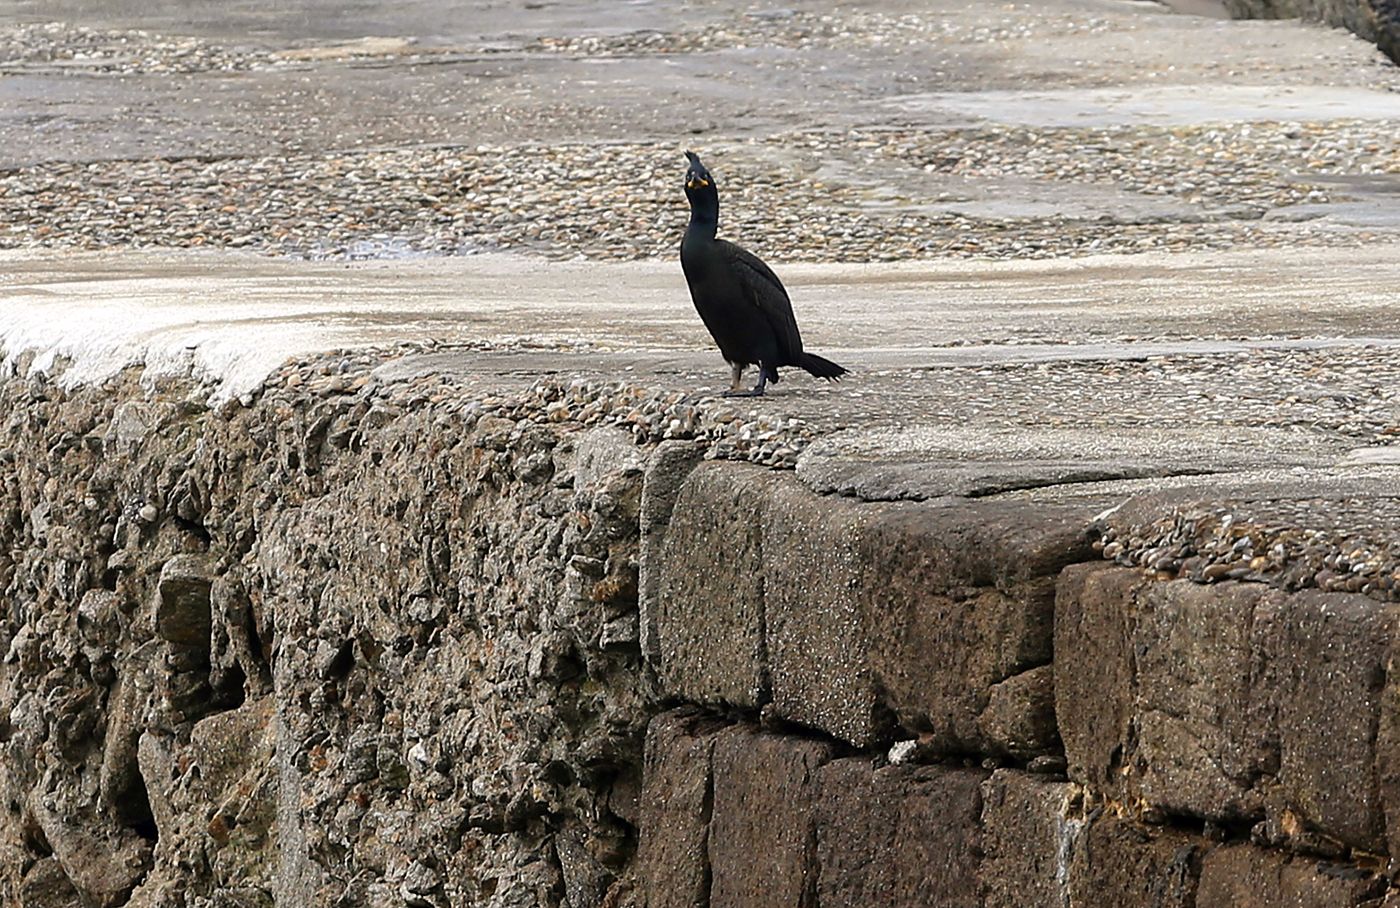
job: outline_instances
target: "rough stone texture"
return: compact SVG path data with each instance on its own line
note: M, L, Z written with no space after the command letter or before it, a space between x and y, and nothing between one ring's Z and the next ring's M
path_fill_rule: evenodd
M765 470L718 462L699 465L682 484L664 544L657 618L661 665L659 672L665 692L691 701L756 707L767 701L769 688L764 609L763 517L771 489L771 475Z
M1063 508L983 502L931 503L864 503L812 493L796 481L777 482L764 522L765 604L776 716L820 729L862 747L889 737L895 722L924 738L925 746L948 752L987 752L1028 757L1055 747L1050 673L1029 671L1050 661L1055 573L1067 563L1090 557L1087 529L1092 507Z
M1026 906L1061 906L1067 904L1068 865L1084 829L1084 820L1075 814L1077 796L1073 786L1010 770L998 770L983 785L982 839L984 854L980 872L986 908L1022 908Z
M1384 826L1376 775L1378 766L1394 758L1377 750L1380 703L1389 653L1400 616L1400 606L1381 606L1366 597L1306 591L1291 597L1275 597L1256 613L1256 632L1261 638L1265 668L1262 684L1266 690L1279 690L1276 725L1280 752L1278 796L1270 800L1270 819L1287 833L1296 824L1369 852L1385 851Z
M1265 773L1277 773L1277 739L1268 697L1259 698L1264 655L1255 646L1256 611L1268 589L1255 585L1200 586L1193 584L1161 584L1142 589L1135 636L1137 702L1135 706L1141 793L1148 801L1174 813L1234 821L1258 818L1262 804L1253 784Z
M773 713L785 720L819 729L861 747L872 745L888 733L888 722L882 713L870 667L870 641L860 608L862 577L857 547L869 509L848 500L816 496L790 476L776 483L764 519L763 544L768 653L771 661Z
M987 705L978 718L978 727L985 741L992 742L994 747L1021 758L1047 753L1055 749L1059 739L1054 712L1054 674L1052 665L1041 665L1010 677L989 687Z
M642 791L638 871L651 908L704 908L710 903L711 879L707 854L714 797L713 759L716 737L724 724L689 708L658 716L649 726L646 737L644 784Z
M210 559L201 555L183 554L172 557L162 566L157 587L159 600L156 611L156 628L159 635L170 643L196 647L208 647L211 628L210 590L214 574Z
M980 857L981 787L988 773L935 767L892 766L872 771L870 760L855 758L830 762L819 771L821 798L816 812L819 873L817 899L818 905L877 905L899 908L936 904L950 908L981 906L978 866Z
M97 387L68 391L43 375L0 381L0 585L5 603L0 632L0 902L18 905L21 891L76 892L88 903L143 905L552 904L617 888L634 850L643 730L656 698L641 665L637 616L638 520L645 453L614 432L596 436L542 413L489 414L469 395L345 378L333 359L298 365L245 401L210 410L206 390L176 381L142 385L133 371Z
M56 858L46 857L37 861L25 872L19 888L19 905L23 908L80 908L84 905L83 898L74 887L62 865Z
M660 612L665 540L675 505L684 481L701 459L704 452L691 441L664 441L653 451L645 472L640 510L639 569L639 610L640 642L644 657L654 670L661 666L661 647L658 629L658 616Z
M1204 856L1195 904L1197 908L1271 908L1289 906L1307 906L1311 908L1359 908L1363 906L1377 906L1386 889L1385 879L1351 866L1289 856L1248 845L1242 844L1216 848Z
M1376 745L1379 754L1392 755L1400 752L1400 685L1395 682L1400 676L1396 648L1392 648L1387 665L1387 682L1380 701L1380 714ZM1388 853L1393 856L1400 855L1400 760L1382 758L1377 763L1377 777L1384 814L1387 834Z
M813 812L818 793L818 770L832 759L835 751L831 744L754 731L743 725L721 732L714 746L714 799L708 851L713 881L710 896L710 908L805 908L813 903L817 879Z
M1139 908L1150 905L1156 908L1194 908L1202 857L1210 847L1202 840L1167 829L1149 829L1107 817L1088 825L1073 854L1069 868L1069 900L1071 905L1092 905L1101 908Z
M1087 528L1094 506L1044 508L1031 504L974 501L949 504L921 503L869 505L856 544L861 571L857 588L870 645L872 677L901 726L924 736L929 745L952 752L1010 753L1026 758L1055 744L1048 673L1026 673L1050 661L1053 629L1054 577L1064 565L1090 557Z
M151 844L132 830L107 821L94 812L77 807L71 795L63 801L32 796L26 808L42 837L73 888L84 901L106 908L123 904L144 873L150 858Z
M218 411L186 384L142 386L131 373L95 389L69 391L43 376L0 382L0 653L0 902L136 906L605 905L788 902L977 905L1010 878L1032 891L1050 866L1058 894L1186 901L1203 841L1117 819L1140 809L1254 822L1254 838L1303 850L1384 851L1383 805L1394 811L1395 691L1386 687L1394 607L1358 596L1170 583L1102 564L1064 569L1051 657L1051 589L1061 568L1086 555L1083 528L1097 501L1062 507L1016 500L874 503L817 496L791 476L722 462L697 465L682 481L664 531L657 620L662 659L704 699L761 707L770 648L777 699L765 718L800 722L862 745L880 743L895 719L915 738L914 756L1054 757L1053 697L1075 785L941 766L883 766L810 735L764 733L691 711L657 719L643 759L643 728L661 702L641 653L639 554L647 454L622 434L481 401L438 384L353 382L319 360Z
M1127 756L1123 743L1128 740L1133 718L1132 613L1135 590L1147 580L1135 572L1118 570L1100 562L1069 566L1061 576L1057 591L1054 625L1056 715L1071 778L1094 789L1112 795L1121 795L1122 772Z
M1389 761L1378 747L1382 695L1397 615L1395 607L1360 595L1306 591L1290 594L1257 585L1226 583L1207 588L1184 581L1153 583L1135 570L1082 567L1067 571L1061 583L1056 633L1056 704L1071 777L1110 795L1165 812L1232 822L1267 821L1259 832L1268 840L1311 851L1347 846L1374 852L1386 850L1379 774Z

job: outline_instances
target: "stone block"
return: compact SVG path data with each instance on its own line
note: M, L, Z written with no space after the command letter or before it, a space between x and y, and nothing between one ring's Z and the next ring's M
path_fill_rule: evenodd
M1055 575L1066 563L1091 556L1086 532L1090 509L980 502L864 503L813 494L793 480L775 489L765 520L766 613L775 711L784 719L815 727L864 748L886 738L895 721L938 751L1010 753L1023 758L1054 747L1051 675L1025 673L1051 661Z
M82 899L58 861L52 857L45 857L37 861L24 872L19 888L19 908L84 908Z
M1114 568L1106 563L1086 563L1067 567L1059 579L1055 609L1054 650L1054 679L1056 714L1071 779L1099 791L1119 795L1126 743L1134 719L1134 665L1132 646L1134 591L1146 581L1138 571Z
M1374 908L1386 891L1385 879L1355 867L1298 857L1245 844L1218 847L1205 855L1195 902L1196 908L1345 908Z
M880 706L870 664L870 648L861 606L861 568L857 546L863 519L876 507L838 498L816 496L789 476L775 486L765 513L763 543L768 656L771 664L773 712L784 720L819 729L860 747L870 746L889 734L890 726Z
M576 438L574 452L574 486L579 491L592 491L602 487L612 475L620 473L636 475L645 469L648 455L635 441L631 433L620 428L611 426L603 426L588 430Z
M210 646L211 614L210 588L214 577L212 560L207 556L192 554L179 554L169 559L162 568L158 583L158 599L156 609L156 628L159 635L170 643L207 651Z
M707 853L713 796L712 758L716 735L725 725L694 710L682 709L655 717L648 727L646 739L637 862L643 889L648 895L648 908L705 908L709 900L710 872Z
M217 696L229 703L242 701L243 697L264 694L271 690L271 675L263 641L271 638L270 630L264 627L263 616L257 614L246 588L243 577L231 571L214 578L210 588L212 625L211 629L210 682Z
M1357 594L1305 591L1290 595L1274 594L1264 600L1256 613L1254 633L1259 642L1262 679L1257 694L1268 697L1263 712L1271 718L1278 737L1278 791L1268 800L1271 817L1278 818L1285 831L1296 821L1306 829L1373 853L1386 850L1385 827L1377 776L1378 765L1393 762L1393 753L1377 749L1382 694L1400 608Z
M1253 637L1256 610L1270 591L1264 585L1227 583L1209 587L1191 583L1156 583L1139 589L1134 642L1137 658L1136 702L1138 784L1145 800L1172 813L1236 822L1253 820L1262 815L1261 793L1253 785L1262 775L1276 771L1277 750L1267 699L1260 700L1263 655Z
M1033 908L1067 905L1067 865L1085 826L1083 820L1071 816L1071 808L1076 796L1072 784L1052 781L1022 772L1000 769L983 784L982 836L984 855L980 870L986 908Z
M139 766L153 820L163 841L177 841L176 828L179 817L172 803L172 792L178 773L176 763L171 751L171 742L154 732L148 731L140 736L138 751Z
M981 787L988 777L986 772L930 766L889 766L874 771L867 759L854 758L831 762L818 771L821 795L816 811L816 845L819 868L816 905L879 905L883 908L901 908L934 904L946 908L979 908L982 904L978 872L981 849Z
M764 624L764 560L762 552L762 518L775 478L771 472L746 465L712 462L698 466L682 484L664 541L656 623L660 654L660 676L665 693L693 702L729 704L753 708L767 701L769 684Z
M676 502L684 481L702 458L703 451L691 441L663 441L658 445L648 461L644 477L639 523L639 620L640 644L644 658L655 668L660 667L660 643L657 622L660 613L665 541Z
M102 759L99 772L99 788L102 798L120 821L128 826L150 818L144 784L138 763L138 742L144 730L153 705L154 680L151 671L160 643L154 640L149 640L128 655L121 663L117 681L107 703Z
M1047 664L1019 673L990 687L986 706L978 717L978 728L989 747L1023 759L1054 750L1059 740L1054 711L1054 667Z
M1382 787L1377 780L1381 701L1398 607L1355 594L1308 591L1291 594L1254 584L1197 585L1188 581L1156 582L1131 569L1085 567L1068 570L1061 581L1056 623L1056 705L1071 778L1109 794L1169 813L1239 823L1267 816L1272 836L1309 848L1327 840L1373 852L1385 850Z
M813 813L818 794L817 771L834 757L834 746L824 742L758 732L747 726L736 726L719 733L714 744L713 763L714 790L708 849L712 876L710 908L803 908L810 905L817 881Z
M32 792L27 806L64 873L85 904L106 908L124 904L133 889L151 867L152 845L129 829L119 827L86 811L68 811L59 804L49 805L49 799L36 790Z
M249 701L236 709L219 713L203 719L194 725L190 737L191 751L200 769L201 782L213 800L223 801L246 775L264 770L271 764L274 750L273 701L270 696L259 700Z
M1068 866L1069 904L1109 908L1194 908L1202 860L1209 847L1206 841L1170 829L1142 827L1106 815L1088 825L1073 851Z

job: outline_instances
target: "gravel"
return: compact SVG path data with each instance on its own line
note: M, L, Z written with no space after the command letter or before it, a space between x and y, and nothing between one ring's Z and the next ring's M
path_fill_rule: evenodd
M1332 592L1355 592L1385 601L1400 601L1400 499L1365 496L1354 499L1292 498L1279 500L1225 499L1187 505L1148 525L1105 525L1096 545L1107 559L1152 570L1163 579L1185 578L1205 584L1229 580L1266 583L1284 590L1317 589Z
M224 407L252 406L257 393L277 395L290 407L319 398L349 398L368 414L370 410L388 408L396 413L431 404L444 407L470 425L489 415L522 425L571 424L582 428L613 426L629 431L638 445L669 440L693 440L708 459L742 460L778 469L794 468L798 456L819 433L805 420L777 410L763 402L738 403L709 393L691 393L648 383L594 379L543 379L518 390L483 390L450 373L432 372L401 380L381 381L373 370L400 357L429 353L513 352L544 349L575 350L575 346L522 339L464 344L420 343L342 351L293 360L269 377L260 390Z
M0 30L0 70L28 70L60 67L102 73L134 74L151 72L155 74L246 71L272 64L274 58L268 51L249 48L230 48L196 38L160 36L141 30L96 29L59 22L6 27Z
M1353 228L1327 220L1264 220L1263 215L1295 205L1343 200L1345 192L1311 181L1325 176L1400 174L1400 122L1342 122L1323 124L1275 124L1218 128L1083 130L974 129L939 132L801 132L725 146L707 158L722 182L722 233L777 261L886 261L936 256L1038 258L1094 253L1274 246L1355 246L1395 230ZM672 256L687 218L679 147L661 143L408 149L278 157L53 163L0 173L0 247L227 247L309 258L381 258L509 250L559 259L630 260ZM990 182L1016 177L1055 185L1108 187L1152 197L1171 196L1187 204L1178 215L1126 210L1082 216L975 217L957 213L957 192L930 195L923 181L930 175Z
M1096 16L1018 10L1013 14L972 21L940 15L893 14L875 10L854 10L823 14L781 8L749 13L738 19L704 28L669 31L647 30L605 35L550 36L537 39L527 49L590 56L693 53L761 46L794 49L822 48L848 51L855 47L884 49L923 48L940 43L986 44L1065 34L1096 34L1131 27Z
M722 232L774 261L887 261L934 257L1045 258L1097 253L1277 246L1357 246L1400 231L1400 226L1360 228L1318 217L1322 206L1349 201L1348 178L1385 179L1400 172L1400 121L1330 121L1181 127L1037 128L992 125L957 129L797 130L699 146L722 183ZM508 250L558 259L626 260L673 256L686 217L679 143L521 144L423 147L256 157L53 162L0 172L0 248L220 247L307 258L363 259ZM666 30L596 31L566 36L483 36L463 44L392 36L309 46L233 46L202 39L51 23L0 28L0 70L24 72L57 68L125 77L298 68L313 82L335 78L336 68L500 56L565 55L588 58L640 55L702 55L767 47L773 59L741 63L777 72L832 53L891 54L892 61L950 54L967 45L1026 47L1047 36L1087 34L1118 42L1158 23L1155 16L989 7L948 14L765 9ZM1361 69L1365 55L1328 62L1347 69L1344 81L1400 91L1400 68ZM1265 83L1282 60L1251 64L1250 80Z

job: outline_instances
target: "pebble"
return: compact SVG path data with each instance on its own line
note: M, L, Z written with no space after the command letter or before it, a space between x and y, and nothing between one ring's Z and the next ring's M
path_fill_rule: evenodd
M230 48L196 38L158 36L142 30L96 29L60 22L8 26L0 30L0 64L8 68L21 67L31 69L60 65L67 69L78 68L92 72L125 74L154 73L161 74L218 71L245 71L274 64L274 56L267 51L248 47Z
M1359 246L1397 232L1387 227L1359 230L1324 219L1264 219L1267 213L1345 198L1329 179L1400 173L1400 122L1335 121L1323 124L1259 124L1182 128L1052 129L1004 127L940 130L796 131L730 145L708 159L722 179L727 233L772 260L874 262L938 257L1035 259L1116 252L1282 246ZM201 160L195 158L44 163L0 173L0 247L220 247L312 259L386 259L510 250L553 259L631 260L672 257L688 216L677 153L671 142L413 148ZM998 182L1011 178L1120 191L1128 185L1141 197L1173 197L1187 207L1171 218L1142 208L1104 219L1097 215L991 216L960 213L957 181ZM951 182L941 195L928 196L927 173ZM809 171L829 166L852 176L812 180ZM594 174L580 188L579 173Z
M1126 565L1152 567L1152 553L1168 548L1181 558L1165 572L1172 577L1208 583L1230 580L1261 582L1289 591L1304 589L1360 593L1384 601L1400 601L1400 498L1368 497L1349 500L1248 498L1187 502L1148 525L1121 525L1114 516L1101 529L1105 557ZM1267 553L1243 558L1240 551L1262 551ZM1112 545L1117 555L1108 556Z

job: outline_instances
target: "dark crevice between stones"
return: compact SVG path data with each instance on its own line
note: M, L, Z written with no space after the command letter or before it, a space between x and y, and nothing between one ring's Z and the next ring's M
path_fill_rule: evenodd
M1103 471L1088 471L1081 475L1047 477L1042 480L1027 479L988 485L966 491L961 497L974 500L1018 492L1110 482L1161 479L1190 476L1211 476L1235 471L1229 470L1183 468L1174 470L1130 471L1109 472Z
M244 704L247 698L246 674L237 662L231 665L220 679L220 683L216 688L213 684L213 677L211 671L211 687L213 687L216 704L220 710L229 710L236 709Z
M703 854L701 890L696 908L706 908L710 905L713 888L713 866L710 851L715 792L714 767L714 750L712 742L707 748L709 769L705 777L705 788L702 802L701 819L704 829L704 839L701 850Z
M212 537L206 527L200 522L184 518L177 515L172 515L172 519L176 526L183 531L192 535L202 542L206 547L210 542Z
M129 776L129 784L120 790L112 793L111 804L113 813L118 821L135 832L142 838L154 844L158 839L158 831L154 818L145 781L140 772L131 772Z

